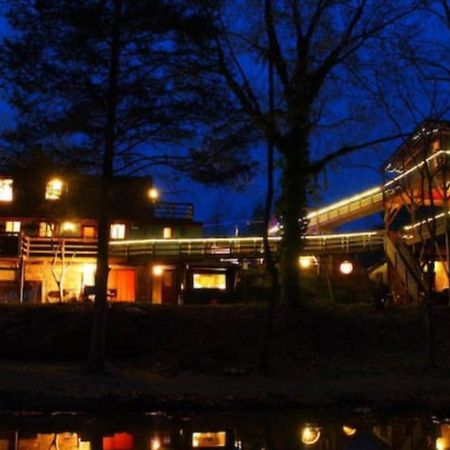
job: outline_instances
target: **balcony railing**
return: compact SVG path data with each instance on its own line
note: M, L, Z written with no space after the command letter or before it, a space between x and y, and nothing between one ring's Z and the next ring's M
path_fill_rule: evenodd
M21 251L23 256L28 257L59 257L63 255L66 257L96 257L97 253L97 240L93 239L75 238L51 238L29 237L24 236L21 240Z
M126 258L133 257L153 258L157 257L178 258L204 258L213 259L236 258L263 258L263 241L261 237L242 237L240 238L204 238L182 239L148 239L128 241L116 241L110 242L110 256ZM384 232L369 232L365 233L355 233L311 236L305 236L303 254L346 253L382 249L384 242ZM53 238L21 237L21 254L26 257L51 257L63 255L67 257L95 257L97 253L97 241L92 239L72 238ZM278 253L281 241L281 237L270 237L269 241L271 250Z

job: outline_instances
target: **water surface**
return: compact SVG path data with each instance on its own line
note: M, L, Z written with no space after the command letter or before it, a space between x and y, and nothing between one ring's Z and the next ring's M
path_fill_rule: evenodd
M179 450L202 449L275 450L309 449L314 450L359 450L386 449L405 450L450 449L450 419L420 416L373 418L364 413L352 418L326 419L301 414L278 412L238 413L191 415L150 414L145 416L102 418L76 415L22 416L0 416L0 450Z

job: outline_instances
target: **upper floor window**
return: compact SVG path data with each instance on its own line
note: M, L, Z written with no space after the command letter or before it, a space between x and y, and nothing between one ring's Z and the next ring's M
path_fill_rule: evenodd
M62 194L63 187L63 183L60 179L54 178L56 179L51 179L47 184L46 186L45 199L52 200L57 200L61 198Z
M8 233L19 233L21 229L21 222L19 221L6 221L5 226L5 231Z
M169 239L173 237L173 229L170 227L164 227L163 230L163 238L165 239Z
M110 235L111 239L125 239L125 234L126 228L125 224L121 224L117 223L118 224L112 224L110 228Z
M5 202L11 202L13 199L13 180L9 178L2 178L4 179L0 179L0 201Z

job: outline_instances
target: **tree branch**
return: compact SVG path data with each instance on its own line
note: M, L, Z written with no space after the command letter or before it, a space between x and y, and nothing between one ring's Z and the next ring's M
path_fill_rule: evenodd
M333 151L317 161L312 163L310 167L310 171L311 175L316 175L324 169L326 165L335 160L341 157L351 153L358 150L382 143L388 142L409 136L409 133L402 133L385 137L359 144L344 146L337 150Z

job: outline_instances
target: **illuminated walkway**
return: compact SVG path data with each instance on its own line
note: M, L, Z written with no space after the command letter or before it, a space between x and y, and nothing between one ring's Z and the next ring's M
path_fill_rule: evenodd
M310 212L307 216L309 222L308 227L308 233L317 233L321 231L328 230L349 222L383 211L385 201L397 195L401 192L401 186L397 183L406 177L420 174L421 169L427 162L430 167L436 166L441 163L442 158L450 156L450 151L444 151L442 150L435 153L428 158L390 180L383 185L377 186L324 207Z

